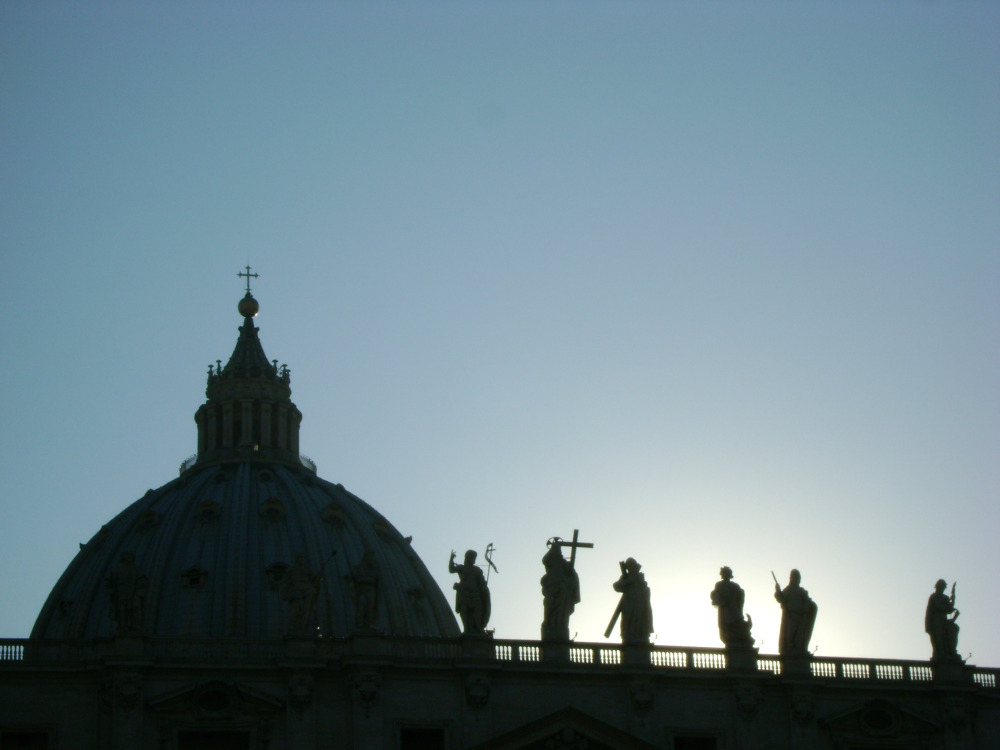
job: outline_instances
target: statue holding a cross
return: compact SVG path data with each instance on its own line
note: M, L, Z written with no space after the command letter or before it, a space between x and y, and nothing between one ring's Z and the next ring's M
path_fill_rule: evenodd
M548 540L547 545L549 549L542 559L546 571L540 581L543 595L544 617L541 629L542 641L569 642L569 619L580 599L579 579L574 567L577 548L593 548L593 543L578 542L578 530L574 530L572 542L555 537ZM561 552L564 546L570 547L570 559L566 560Z

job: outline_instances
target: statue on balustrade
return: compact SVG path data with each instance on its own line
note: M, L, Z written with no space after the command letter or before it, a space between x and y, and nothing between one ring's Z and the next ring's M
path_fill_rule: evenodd
M452 550L449 562L449 572L459 576L459 581L452 586L456 592L455 609L460 616L463 627L463 633L467 635L483 635L491 613L491 599L483 571L475 563L478 554L473 550L467 550L462 564L455 564L456 553Z
M733 572L727 565L720 569L720 579L711 593L711 602L718 610L718 624L720 638L727 648L752 648L754 641L751 635L752 619L748 614L744 619L743 609L746 592L733 580Z
M136 563L134 553L128 551L121 554L118 564L108 578L110 617L116 624L116 634L135 633L142 629L148 585L148 579Z
M543 597L544 617L541 629L542 640L555 641L569 641L569 619L580 599L579 578L571 562L565 559L562 553L561 539L552 539L548 552L541 558L546 571L540 581Z
M650 589L641 570L641 565L632 557L620 563L621 576L613 585L614 590L622 594L618 604L604 637L609 637L619 616L621 617L621 637L624 645L645 645L649 643L650 636L653 631L653 620Z
M352 567L348 576L352 589L352 599L355 611L355 628L359 630L366 630L374 628L377 620L378 610L378 589L380 574L380 569L374 559L374 555L371 549L366 549L359 563Z
M300 553L296 555L294 564L285 572L280 584L280 594L289 605L289 633L302 636L315 634L313 626L313 615L323 576L310 568L305 555Z
M935 584L935 592L929 596L925 613L925 630L929 635L932 645L932 661L962 661L957 651L957 646L959 627L956 622L959 612L954 606L955 602L955 583L952 584L950 596L944 593L947 586L946 582L942 579Z
M779 654L783 656L808 656L808 645L813 631L818 609L806 590L801 587L801 574L796 568L790 571L789 584L783 590L772 572L775 583L775 591L774 596L781 606L782 612L779 639Z

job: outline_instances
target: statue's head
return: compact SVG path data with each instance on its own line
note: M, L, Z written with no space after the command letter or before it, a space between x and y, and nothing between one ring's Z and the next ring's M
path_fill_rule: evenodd
M472 550L467 550L465 554L464 561L465 565L474 565L477 557L476 551Z
M625 569L630 572L638 573L641 568L641 566L634 558L630 557L625 560Z
M725 580L731 580L733 577L733 572L731 568L727 566L723 566L720 570L720 577Z
M796 569L791 569L789 580L792 585L798 585L801 581L801 576L800 572Z
M938 593L942 593L945 589L947 585L946 581L943 579L939 579L935 585L935 591Z
M541 560L546 567L566 561L562 554L560 542L555 541L551 543L550 547Z

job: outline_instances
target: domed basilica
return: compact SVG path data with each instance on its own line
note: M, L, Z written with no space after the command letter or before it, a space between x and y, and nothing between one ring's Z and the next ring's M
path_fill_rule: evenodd
M251 291L249 266L238 339L227 364L209 368L205 402L196 410L197 454L183 463L178 477L129 504L85 544L52 589L28 639L0 639L0 749L317 750L512 750L516 748L711 750L773 749L850 750L1000 748L1000 670L975 668L943 652L930 662L812 657L801 643L775 655L758 654L742 608L741 588L724 572L714 594L724 648L653 646L649 642L648 589L634 559L622 564L622 644L572 642L567 627L573 604L575 541L552 540L545 558L543 641L502 640L488 629L489 592L473 553L449 567L459 575L454 603L447 599L407 540L378 511L342 487L318 477L314 463L299 453L300 409L292 402L289 369L267 359L253 320L260 308ZM812 605L795 581L779 595Z
M395 528L373 508L341 487L319 478L311 461L299 455L300 412L291 399L289 370L267 360L253 320L260 307L248 289L238 308L244 319L229 363L209 371L206 402L197 410L198 454L184 465L179 477L136 501L111 520L83 548L52 591L34 627L31 638L72 640L106 638L125 629L153 637L280 639L288 634L344 637L361 624L389 635L450 638L459 634L450 606L418 556ZM351 570L363 560L378 573L378 604L371 621L360 622ZM310 595L311 577L323 583ZM307 601L293 605L297 588Z

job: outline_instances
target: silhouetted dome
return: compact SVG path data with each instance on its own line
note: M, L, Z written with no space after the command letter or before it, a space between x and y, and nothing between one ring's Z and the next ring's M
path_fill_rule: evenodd
M375 629L393 636L452 637L460 634L455 618L441 590L410 545L380 513L341 486L318 478L310 461L298 455L298 428L301 416L291 399L288 370L266 360L246 305L239 308L246 318L229 364L209 372L208 399L195 415L199 430L199 454L184 464L181 476L139 499L104 526L81 550L54 587L34 626L32 638L87 639L106 637L123 628L112 611L116 580L124 558L131 564L136 620L130 628L149 636L281 638L296 629L285 574L299 560L319 584L314 603L308 605L308 634L345 636L357 627L351 571L368 549L379 572Z
M413 549L383 516L344 488L316 477L306 468L292 468L279 463L246 461L193 469L157 490L152 490L115 517L84 546L54 588L35 625L32 637L72 639L104 637L114 633L108 583L124 552L133 552L138 567L149 580L141 632L157 636L240 637L263 638L281 637L289 632L289 607L276 578L303 553L310 569L324 574L315 610L315 624L324 635L348 635L354 625L351 583L345 576L369 548L380 571L378 629L388 634L420 636L458 636L456 621L444 596Z

